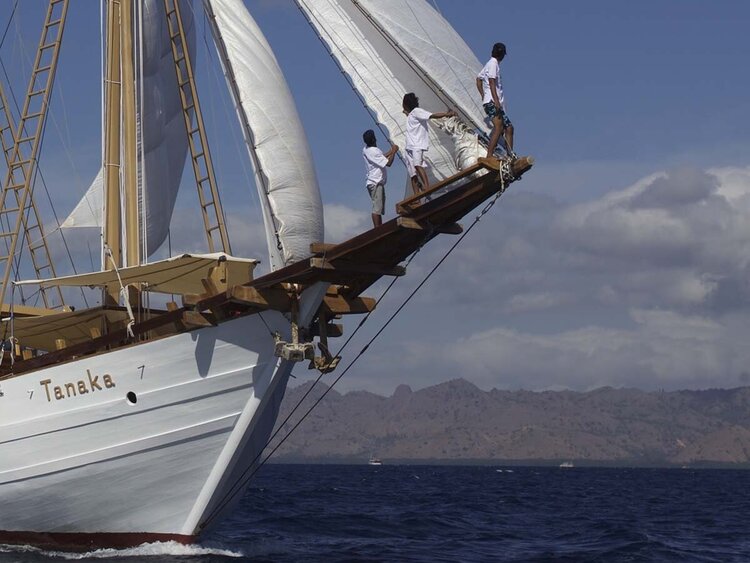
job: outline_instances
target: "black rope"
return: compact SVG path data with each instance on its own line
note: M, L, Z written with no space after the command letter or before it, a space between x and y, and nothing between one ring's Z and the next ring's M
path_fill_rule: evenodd
M323 377L323 372L318 377L269 439L253 460L238 478L211 513L201 527L207 526L227 505L240 489L250 481L260 469L301 424L341 379L354 365L422 287L488 211L492 208L497 200L505 190L505 185L503 180L502 188L485 206L470 225L404 301L331 384L260 463L256 467L255 464L262 455L265 449L275 437L319 381ZM354 332L339 350L339 354L372 313L368 313ZM394 278L381 296L377 303L383 298L398 278ZM424 245L424 242L412 255L407 264L414 258Z
M14 19L14 17L19 1L20 0L16 0L15 2L7 24L2 36L0 39L0 47L1 49L4 43L10 27Z

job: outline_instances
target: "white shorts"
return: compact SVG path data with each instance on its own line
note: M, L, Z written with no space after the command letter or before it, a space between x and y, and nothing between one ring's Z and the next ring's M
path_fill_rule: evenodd
M425 167L424 155L427 150L417 149L406 149L406 165L409 176L412 177L416 176L416 167Z
M385 198L384 185L380 183L375 185L369 184L366 186L372 201L372 214L382 215L384 214Z

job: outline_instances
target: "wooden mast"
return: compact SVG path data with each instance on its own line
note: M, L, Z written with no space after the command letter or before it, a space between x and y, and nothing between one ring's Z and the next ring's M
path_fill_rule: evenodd
M124 266L140 265L140 239L137 184L137 155L135 93L133 6L132 0L108 0L107 7L105 92L105 138L104 161L105 213L103 241L111 253L111 259L105 254L103 268L109 270ZM109 304L118 304L120 287L107 287L106 300Z
M122 74L123 81L122 96L123 113L122 117L123 137L125 208L126 266L140 265L140 240L137 172L136 106L135 79L133 48L134 43L133 0L121 0Z
M103 269L110 270L122 265L122 254L121 233L122 229L120 197L120 172L121 168L120 155L121 120L120 111L121 89L121 62L120 58L121 2L117 0L107 0L106 45L105 98L104 118L105 130L104 164L103 162L105 193L105 213L103 235L103 243L111 254L111 260L105 255L103 259ZM112 288L108 288L109 297L118 302L117 291Z

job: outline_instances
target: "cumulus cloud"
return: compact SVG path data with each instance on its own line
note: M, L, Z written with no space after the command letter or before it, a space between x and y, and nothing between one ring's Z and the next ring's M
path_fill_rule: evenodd
M521 183L511 189L491 215L484 218L438 275L434 276L404 325L410 327L409 339L385 338L379 359L360 370L362 381L386 391L382 379L388 358L397 357L404 372L396 375L416 386L462 375L482 386L541 389L560 386L581 389L604 385L668 388L746 385L749 355L744 340L750 326L750 290L748 261L750 232L750 167L707 170L684 168L653 175L594 200L566 205L547 196L524 193ZM409 273L419 279L447 248L447 242L426 247ZM423 330L412 330L418 319L425 319Z
M326 242L336 243L341 242L372 227L369 215L361 210L355 210L340 204L329 204L324 206L325 228L325 238Z

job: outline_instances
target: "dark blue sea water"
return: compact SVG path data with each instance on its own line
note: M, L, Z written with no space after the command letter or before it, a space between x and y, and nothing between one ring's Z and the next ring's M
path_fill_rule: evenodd
M635 562L646 561L750 562L750 470L556 468L481 466L391 466L269 465L262 468L238 509L200 547L154 544L125 551L105 551L73 555L0 547L0 563L92 559L99 561L208 562L239 561L473 561Z

